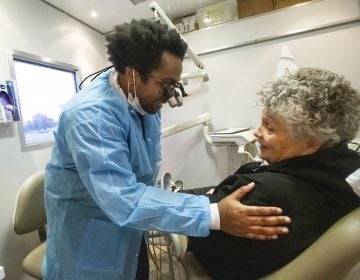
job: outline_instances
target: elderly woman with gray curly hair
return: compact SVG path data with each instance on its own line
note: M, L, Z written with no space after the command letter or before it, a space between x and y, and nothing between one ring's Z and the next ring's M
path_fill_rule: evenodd
M228 280L237 279L257 279L283 266L301 253L325 232L333 223L352 210L360 206L360 200L346 180L349 175L360 168L360 156L346 145L357 135L360 123L360 92L352 87L343 77L329 71L316 68L303 68L290 75L266 83L258 93L258 100L263 106L261 123L254 133L260 145L259 157L268 163L250 163L241 167L232 175L223 180L215 189L213 195L209 195L212 202L218 201L241 186L254 181L256 188L243 199L242 203L250 205L278 205L293 221L289 227L290 233L275 240L263 242L231 236L221 231L214 231L206 238L189 238L188 250L192 251L202 264L211 278Z

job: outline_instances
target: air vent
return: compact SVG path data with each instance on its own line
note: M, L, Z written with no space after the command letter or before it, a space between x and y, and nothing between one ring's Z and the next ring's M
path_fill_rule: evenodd
M139 3L147 1L148 0L130 0L130 2L131 2L135 5L139 4Z

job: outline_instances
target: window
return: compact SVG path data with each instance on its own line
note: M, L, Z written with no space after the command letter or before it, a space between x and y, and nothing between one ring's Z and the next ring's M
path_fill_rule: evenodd
M58 62L17 51L14 51L12 55L11 64L12 79L16 80L20 112L19 132L22 149L23 151L32 150L37 148L51 146L54 140L53 131L56 128L59 116L65 103L76 93L77 89L79 71L76 66Z

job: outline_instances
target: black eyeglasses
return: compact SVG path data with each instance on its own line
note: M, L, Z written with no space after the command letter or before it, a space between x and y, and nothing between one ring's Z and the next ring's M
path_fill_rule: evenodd
M172 83L167 82L151 74L147 73L146 75L155 80L160 84L162 85L164 91L163 92L163 93L166 97L168 99L174 96L175 97L180 95L180 93L182 97L184 97L188 96L185 91L183 86L182 83L178 82Z

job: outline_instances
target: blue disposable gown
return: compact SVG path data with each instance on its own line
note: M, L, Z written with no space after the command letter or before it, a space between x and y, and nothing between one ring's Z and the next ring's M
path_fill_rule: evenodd
M208 198L164 191L154 186L160 163L160 114L145 114L141 119L137 113L133 111L126 101L109 83L110 70L97 78L86 88L77 94L65 107L60 117L51 159L46 168L45 187L45 204L48 221L48 234L46 254L43 272L45 279L52 280L62 279L66 280L117 279L131 280L135 278L139 248L144 231L151 230L165 231L195 236L208 236L210 219Z

